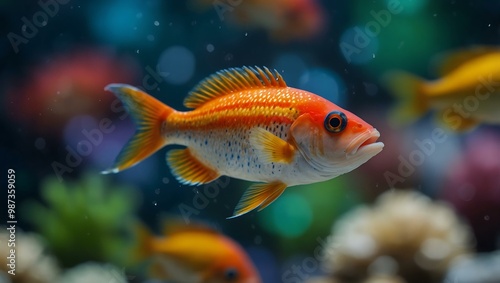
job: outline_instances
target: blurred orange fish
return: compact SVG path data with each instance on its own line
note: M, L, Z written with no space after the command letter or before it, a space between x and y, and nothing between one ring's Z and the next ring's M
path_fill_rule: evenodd
M221 20L229 19L229 21L248 28L262 28L266 30L270 33L271 38L280 41L285 41L297 39L308 39L318 34L324 29L325 23L325 16L320 5L314 0L250 0L230 1L218 0L214 1L200 0L193 0L198 7L213 7Z
M235 209L233 218L257 208L263 209L279 197L288 186L306 184L328 180L357 168L382 150L384 143L378 142L379 132L360 118L325 99L307 91L288 87L280 74L275 70L244 67L220 71L199 83L184 101L184 106L195 109L187 112L176 111L136 88L121 84L108 85L106 89L112 91L124 104L138 126L137 132L121 152L112 168L102 173L115 173L134 165L166 145L173 144L183 145L188 148L170 150L167 155L167 161L177 179L184 184L196 185L210 182L223 175L261 183L252 185L245 193Z
M151 276L158 279L166 280L170 282L203 283L260 283L261 279L255 267L241 246L231 239L208 227L198 225L188 225L173 224L165 226L163 237L156 237L140 225L138 230L139 240L139 247L137 256L142 259L148 259L151 263Z

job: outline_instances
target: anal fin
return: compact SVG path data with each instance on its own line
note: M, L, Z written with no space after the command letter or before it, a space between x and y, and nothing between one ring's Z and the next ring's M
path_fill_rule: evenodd
M247 213L257 208L259 211L265 208L280 196L284 191L287 187L287 185L279 181L277 182L257 184L254 184L248 188L238 203L232 216L227 219L229 219L237 217Z
M171 168L173 174L181 183L186 184L195 185L208 183L218 178L220 175L216 170L211 168L203 163L194 156L188 148L184 149L178 149L170 150L167 154L167 162Z
M480 124L480 122L472 118L466 118L461 116L457 113L455 113L456 115L452 117L455 118L448 121L443 118L447 116L445 111L441 111L436 117L439 121L440 123L445 125L448 128L453 130L457 132L464 132L469 131L473 129Z

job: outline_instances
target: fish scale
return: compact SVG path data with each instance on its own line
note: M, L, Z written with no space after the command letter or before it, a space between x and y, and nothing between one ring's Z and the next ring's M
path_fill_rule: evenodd
M221 97L193 111L172 113L167 120L169 127L164 131L165 139L171 144L179 144L189 147L192 153L203 162L212 166L223 175L232 174L237 174L240 179L251 181L275 181L277 173L282 178L287 175L291 180L295 179L295 169L287 170L288 165L264 162L257 157L251 149L249 141L249 133L253 127L262 127L282 139L287 140L289 128L298 115L299 111L293 107L297 100L303 99L302 91L288 88L274 93L263 90L258 90L234 93L230 95ZM236 122L240 127L229 128L227 123Z
M113 168L103 173L116 173L138 163L164 146L173 144L185 146L185 149L171 149L166 158L174 176L183 184L198 185L211 182L223 175L260 183L256 183L248 188L235 208L233 218L242 215L254 209L263 209L281 195L288 186L324 181L355 169L382 150L383 144L376 142L379 132L358 117L323 98L307 91L288 87L280 74L275 70L244 67L219 71L199 83L185 99L184 105L194 110L183 112L177 111L136 88L119 84L110 85L106 88L115 93L122 101L138 127L137 132L120 153Z

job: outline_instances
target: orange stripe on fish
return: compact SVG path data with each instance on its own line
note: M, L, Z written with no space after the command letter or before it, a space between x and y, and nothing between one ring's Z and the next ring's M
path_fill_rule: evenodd
M165 145L173 144L184 145L187 149L178 149L168 152L167 161L175 177L184 184L197 185L210 182L223 175L261 183L253 185L248 189L236 207L232 217L242 215L257 208L263 209L281 195L287 187L328 180L356 168L380 152L384 145L377 141L379 135L378 131L358 117L327 100L307 91L288 87L279 72L263 68L243 67L219 71L199 83L184 101L184 106L195 109L185 112L176 111L134 87L114 84L106 88L120 97L139 127L136 134L121 152L113 168L104 172L118 172L135 164Z

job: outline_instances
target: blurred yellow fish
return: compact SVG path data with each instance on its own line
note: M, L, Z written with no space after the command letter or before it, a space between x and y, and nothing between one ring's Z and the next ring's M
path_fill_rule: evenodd
M481 123L500 124L500 48L492 47L476 47L459 51L445 56L439 68L440 78L434 81L425 81L410 74L398 71L389 73L384 79L389 88L398 98L400 103L393 113L392 120L398 124L411 122L423 115L430 110L438 111L437 118L448 127L457 131L464 131L472 128Z
M143 260L148 260L151 265L150 277L178 283L260 283L261 279L255 267L246 253L240 245L231 239L210 228L199 224L188 225L176 223L165 226L162 237L153 236L145 227L138 226L139 245L136 256Z
M167 144L183 145L188 148L170 150L167 155L167 161L177 179L184 184L197 185L211 182L223 175L261 183L252 185L244 194L233 213L233 218L256 209L263 209L280 196L288 186L325 181L353 170L380 152L384 144L377 141L380 135L376 129L352 113L315 94L302 90L288 87L280 74L275 70L244 67L220 71L199 83L184 101L185 106L194 110L185 112L177 111L136 88L121 84L114 84L107 86L123 103L137 125L137 132L117 157L114 167L102 173L115 173L135 165Z

